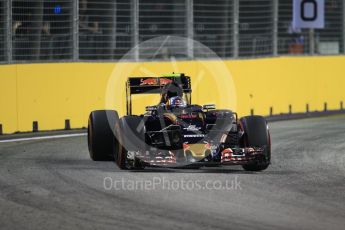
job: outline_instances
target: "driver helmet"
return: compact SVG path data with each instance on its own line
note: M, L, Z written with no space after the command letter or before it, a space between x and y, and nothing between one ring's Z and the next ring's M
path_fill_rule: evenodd
M174 96L176 97L172 97L169 99L167 104L168 108L185 108L187 106L186 102L183 98L179 96Z
M183 91L180 85L179 86L176 82L172 82L167 84L163 87L162 92L161 103L165 103L165 104L173 97L178 97L176 96L183 97Z

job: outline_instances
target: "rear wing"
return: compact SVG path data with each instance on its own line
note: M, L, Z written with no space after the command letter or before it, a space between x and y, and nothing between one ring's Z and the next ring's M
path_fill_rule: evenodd
M190 77L183 74L169 74L159 77L132 77L128 78L126 85L126 97L127 113L128 115L132 114L132 95L139 94L162 94L162 89L166 84L174 82L181 86L184 93L192 93Z
M177 75L170 75L159 77L130 77L127 82L127 87L129 95L130 94L160 94L164 86L169 83L175 82L180 85L185 93L187 93L191 92L191 88L190 77L184 75L184 74L181 74Z

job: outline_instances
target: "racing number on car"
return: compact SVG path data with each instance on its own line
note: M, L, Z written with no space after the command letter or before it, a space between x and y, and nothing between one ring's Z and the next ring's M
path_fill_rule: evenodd
M301 12L300 10L302 20L307 21L315 21L317 19L318 5L317 1L315 0L302 0L301 3ZM308 12L312 12L312 14L310 15L307 14L307 7L311 7L312 9L312 10Z

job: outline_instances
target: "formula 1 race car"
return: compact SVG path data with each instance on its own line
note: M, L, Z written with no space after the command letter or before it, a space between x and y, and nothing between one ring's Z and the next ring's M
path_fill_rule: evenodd
M227 109L218 110L214 105L195 105L190 102L192 93L190 77L180 74L173 74L161 77L130 77L126 84L127 115L120 118L115 110L99 110L91 112L88 123L88 145L91 159L97 161L114 160L121 169L142 169L146 167L169 167L173 168L186 167L198 168L204 166L241 165L247 171L259 171L264 170L269 166L271 157L271 143L269 130L265 119L260 116L248 116L238 119L237 114ZM139 115L132 115L132 97L138 94L161 94L161 101L156 105L146 107L146 113Z

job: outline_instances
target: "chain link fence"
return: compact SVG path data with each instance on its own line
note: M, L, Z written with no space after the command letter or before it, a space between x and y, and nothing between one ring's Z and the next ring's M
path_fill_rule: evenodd
M298 29L292 27L292 0L135 0L0 0L0 63L26 62L119 60L134 47L138 46L141 42L145 42L145 46L135 51L130 57L125 57L130 60L163 60L172 58L181 59L190 59L209 58L200 52L194 54L193 43L182 39L167 39L168 45L158 53L153 52L161 41L153 38L164 36L177 37L186 37L201 43L215 52L219 57L227 59L283 55L330 55L344 54L345 33L344 0L327 0L325 7L325 28L316 30Z
M271 55L273 52L272 47L273 49L273 2L275 1L269 0L240 0L239 3L239 57L251 57L267 55Z
M23 1L13 0L11 3L11 12L8 12L13 16L11 21L12 27L10 32L12 42L11 57L13 61L24 61L47 60L67 60L73 58L73 0L58 1L58 4L52 1L46 0L45 1L29 0Z
M339 54L344 52L343 34L344 18L343 12L344 6L344 0L327 0L325 7L325 16L326 24L324 29L319 29L315 30L315 49L317 54Z
M222 0L209 1L207 0L195 0L193 9L194 19L193 27L194 31L194 39L199 42L208 47L216 53L219 57L224 58L231 57L233 56L234 42L234 15L235 3L234 1ZM203 56L203 53L198 55ZM196 58L200 58L197 55Z
M291 0L279 0L278 29L279 30L278 37L279 40L278 45L278 52L282 55L288 54L297 55L317 54L324 55L330 54L335 55L344 53L344 2L341 0L329 0L325 1L325 28L323 29L310 30L304 29L297 29L292 27L292 10L293 4Z
M6 31L7 13L6 15L7 1L5 0L0 0L0 63L6 61L6 50L7 52L6 45L7 44L6 37Z
M139 36L139 42L144 42L151 39L146 45L139 50L140 59L166 59L172 56L179 59L183 59L187 58L187 44L176 41L172 41L171 39L167 39L168 44L162 49L158 49L160 52L156 54L157 46L161 45L161 41L152 38L166 36L187 37L186 17L187 19L186 0L146 0L144 1L139 1L139 22L138 26Z

